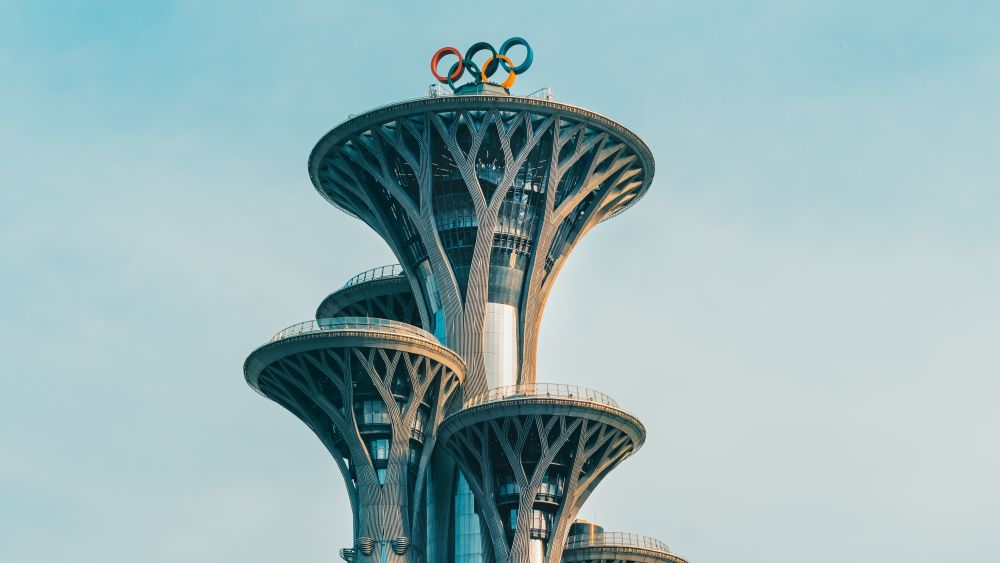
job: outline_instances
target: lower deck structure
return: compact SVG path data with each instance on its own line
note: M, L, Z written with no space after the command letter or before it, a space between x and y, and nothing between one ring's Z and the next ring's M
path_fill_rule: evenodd
M620 409L614 400L601 393L574 385L536 384L494 389L466 400L463 409L448 417L441 426L441 445L461 469L477 502L494 561L517 563L560 562L565 539L576 514L605 475L642 446L646 430L635 417Z
M686 559L672 553L664 542L653 538L632 533L616 532L605 532L603 528L588 522L576 521L571 528L562 557L562 563L689 563Z
M433 336L414 326L383 319L347 317L301 323L284 330L250 355L245 364L246 379L250 386L290 411L315 433L334 458L343 475L353 510L354 545L340 552L347 560L360 560L375 555L380 563L418 563L423 561L423 483L441 420L464 375L464 363L455 353L437 343Z

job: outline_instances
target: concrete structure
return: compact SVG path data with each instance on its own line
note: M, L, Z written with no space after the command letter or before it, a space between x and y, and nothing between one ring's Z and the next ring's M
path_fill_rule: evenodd
M650 541L648 546L618 545L592 533L586 546L571 527L583 503L610 471L640 448L646 438L643 425L607 395L575 386L537 382L535 359L541 315L555 279L575 245L597 224L624 211L646 193L653 175L653 159L646 145L626 127L596 113L548 99L513 96L497 85L479 82L456 88L456 95L436 96L389 105L353 117L322 138L309 158L309 173L316 190L332 204L367 223L387 241L400 263L361 273L321 302L315 320L288 328L248 357L245 368L248 384L295 414L317 434L339 465L348 488L354 514L354 542L340 553L348 561L454 563L534 563L568 561L683 561Z

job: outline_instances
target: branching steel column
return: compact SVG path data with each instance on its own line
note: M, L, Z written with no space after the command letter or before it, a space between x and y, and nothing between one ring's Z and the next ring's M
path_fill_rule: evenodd
M315 432L333 456L343 474L354 513L355 550L363 555L378 552L380 560L403 563L423 562L423 527L417 518L422 502L424 477L437 436L437 429L448 403L460 385L464 367L457 355L436 343L430 335L416 338L370 327L327 330L317 324L317 331L280 339L255 351L247 360L246 375L251 386L292 412Z
M531 558L531 541L544 542L544 561L555 563L560 560L568 530L580 508L604 476L641 446L646 432L637 419L615 407L572 398L519 396L469 407L448 417L442 425L441 446L455 459L479 502L480 510L492 543L494 560L513 563L541 563Z
M645 192L653 175L653 160L647 148L635 135L617 123L586 110L552 102L512 97L480 95L428 99L398 104L361 115L335 129L317 145L310 160L310 173L317 190L335 205L364 220L390 243L418 295L426 326L465 359L468 371L462 393L473 396L486 390L489 381L484 332L488 302L506 304L517 310L516 344L502 347L516 352L517 384L535 381L535 350L543 305L556 276L574 245L596 224L626 209Z

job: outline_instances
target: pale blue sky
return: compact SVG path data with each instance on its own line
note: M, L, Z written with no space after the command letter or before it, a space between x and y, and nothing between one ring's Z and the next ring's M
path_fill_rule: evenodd
M641 203L584 240L560 277L543 321L540 380L586 384L609 393L646 422L650 436L644 448L603 483L581 513L611 529L654 535L695 563L998 561L1000 527L1000 382L1000 8L996 2L523 2L487 3L291 2L7 2L0 3L0 358L0 562L332 562L351 536L349 513L339 474L316 439L295 418L249 391L240 373L244 356L282 327L308 318L325 295L355 273L393 260L387 248L367 227L330 207L310 187L304 163L315 141L349 114L427 92L429 56L439 47L525 36L535 48L536 63L514 88L521 93L551 85L558 99L611 115L644 136L658 161L654 187Z

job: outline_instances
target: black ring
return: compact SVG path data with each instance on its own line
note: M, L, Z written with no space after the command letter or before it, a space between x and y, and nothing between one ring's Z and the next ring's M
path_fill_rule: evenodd
M496 73L500 65L500 60L496 58L497 52L493 46L487 42L478 42L471 46L466 53L464 63L473 76L476 82L481 82L482 76L479 67L472 60L477 53L484 50L488 50L491 54L493 58L485 70L485 74L487 79Z

